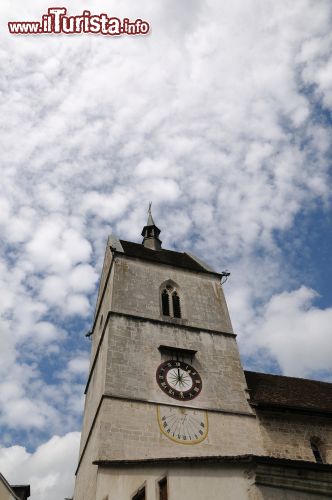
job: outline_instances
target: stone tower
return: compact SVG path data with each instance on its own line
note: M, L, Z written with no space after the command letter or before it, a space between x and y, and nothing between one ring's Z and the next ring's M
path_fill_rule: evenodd
M119 240L112 236L108 239L92 330L92 347L90 369L87 383L83 426L74 500L186 499L205 498L195 481L210 457L220 456L227 457L241 456L250 453L262 454L254 412L248 402L248 392L236 342L221 284L221 275L193 255L162 249L159 230L149 209L148 221L142 232L143 240L142 244ZM174 473L178 480L171 481L171 462L179 463ZM189 463L193 469L198 468L194 478L186 469ZM200 489L208 485L201 481ZM216 491L220 491L220 483L216 484Z

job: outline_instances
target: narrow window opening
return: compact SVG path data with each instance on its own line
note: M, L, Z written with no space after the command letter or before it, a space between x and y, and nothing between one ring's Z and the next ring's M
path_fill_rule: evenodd
M146 491L145 487L142 487L132 498L132 500L146 500Z
M163 315L168 316L170 316L170 312L169 295L166 289L164 289L162 293L162 311Z
M102 327L103 325L103 314L100 319L99 327L99 331Z
M180 297L178 286L174 283L174 285L168 282L162 285L161 292L161 311L163 316L168 316L171 318L182 318L181 302Z
M173 309L173 313L175 318L181 318L181 317L180 299L176 291L174 291L172 295Z
M316 462L322 464L324 463L323 460L320 448L319 443L316 439L311 439L310 442L312 451Z
M166 477L159 481L159 500L168 500L167 482L167 478Z

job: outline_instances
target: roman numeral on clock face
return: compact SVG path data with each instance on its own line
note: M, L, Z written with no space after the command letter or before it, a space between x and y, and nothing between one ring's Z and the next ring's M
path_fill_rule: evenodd
M186 363L175 360L168 360L163 363L157 368L156 377L157 382L161 390L169 396L175 399L184 401L193 399L199 395L202 389L202 381L200 376L194 368Z

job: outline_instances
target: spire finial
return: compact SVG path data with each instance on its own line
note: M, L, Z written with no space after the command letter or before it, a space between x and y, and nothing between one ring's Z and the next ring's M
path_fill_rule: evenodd
M148 218L147 223L144 227L142 232L143 240L142 244L147 248L155 250L161 250L161 242L159 238L160 230L155 224L154 219L153 221L151 206L152 208L152 202L149 202L148 211Z
M149 202L148 215L147 226L150 226L155 225L152 215L151 209L152 205L152 202Z

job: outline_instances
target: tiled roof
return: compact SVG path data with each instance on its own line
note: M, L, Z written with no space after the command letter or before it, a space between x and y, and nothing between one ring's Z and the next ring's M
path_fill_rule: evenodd
M332 413L332 383L328 383L319 381L254 372L244 371L250 394L250 403L256 406L262 407L281 408L288 408L306 411Z
M164 249L158 250L153 250L145 247L141 244L120 240L125 255L132 257L159 263L187 269L198 272L211 273L187 254L179 252Z

